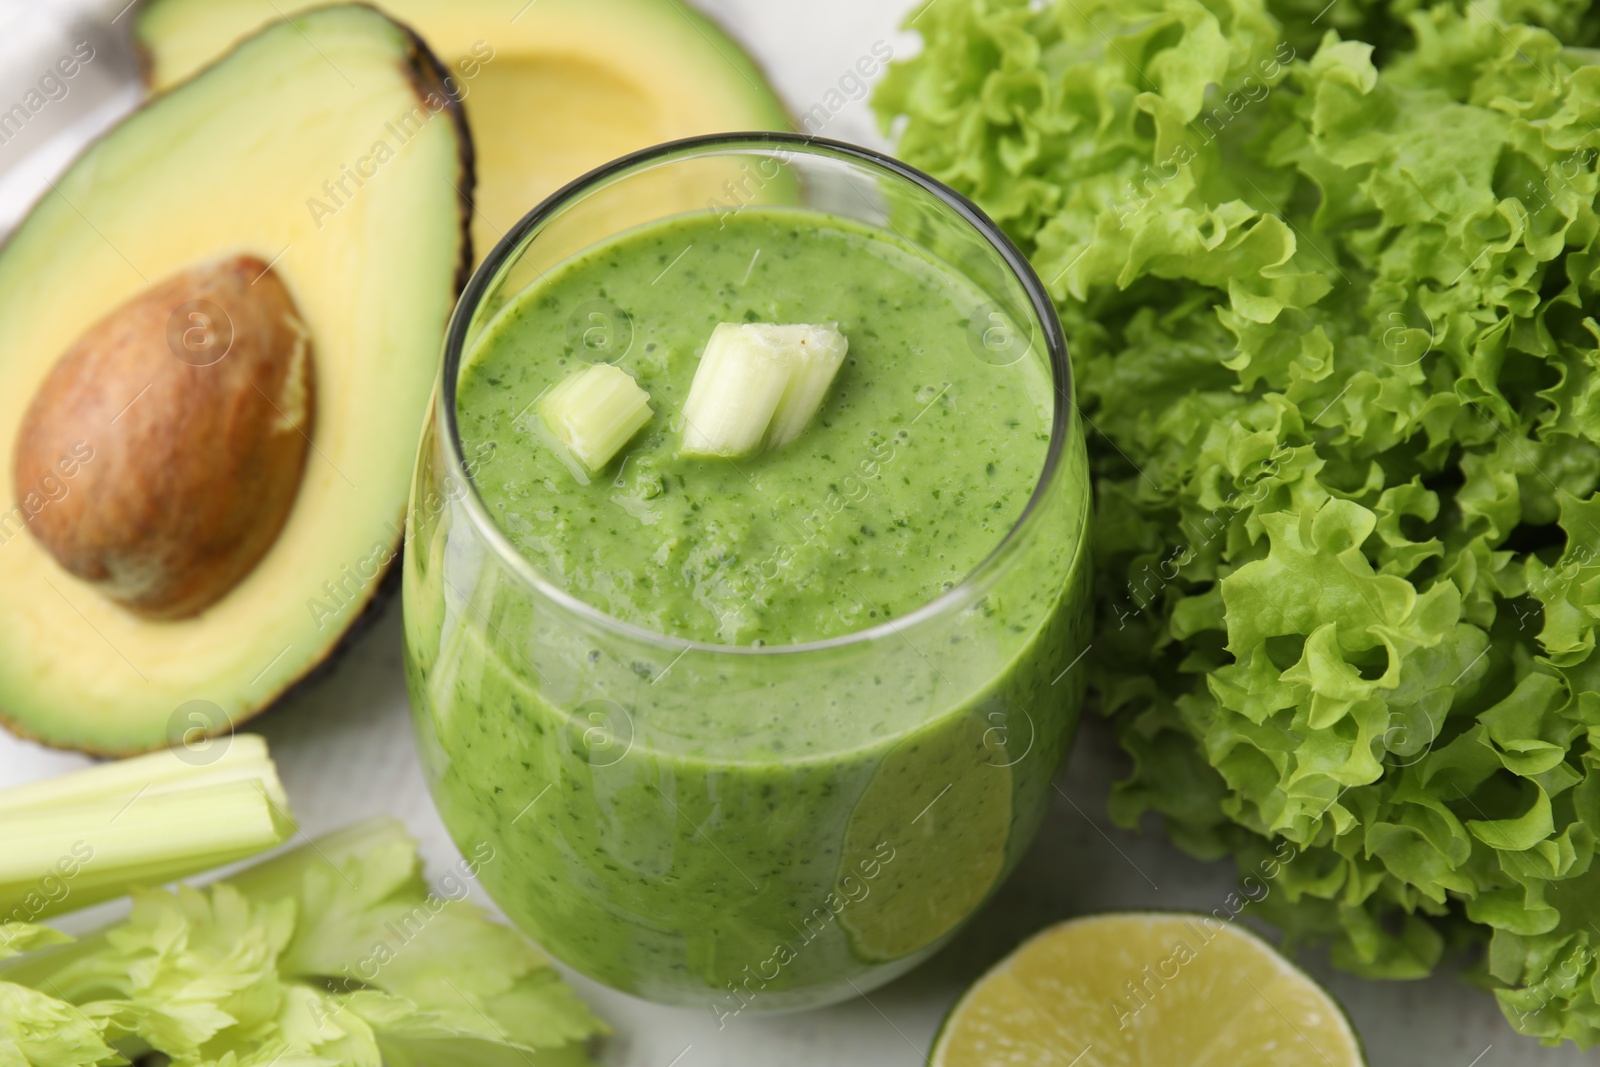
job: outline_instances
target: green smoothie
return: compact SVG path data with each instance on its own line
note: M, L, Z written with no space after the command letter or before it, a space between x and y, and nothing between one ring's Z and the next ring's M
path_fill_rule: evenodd
M969 574L1015 524L1039 476L1050 434L1052 393L1046 371L1031 360L1000 368L976 357L967 342L971 317L985 297L903 242L837 221L766 209L745 212L723 224L716 215L691 216L629 234L567 264L500 314L481 340L458 385L460 432L467 450L495 456L477 479L483 497L519 552L556 583L615 618L684 638L732 644L807 642L859 630L927 604ZM790 445L734 460L679 458L683 405L708 338L718 322L839 323L850 352L811 428ZM540 447L534 400L574 370L599 357L623 367L652 398L655 417L605 470L582 485L552 448Z
M1079 685L1060 673L1082 649L1086 475L1075 426L1035 542L1007 546L1038 561L990 579L947 619L926 621L921 610L971 577L1018 523L1045 467L1056 404L1048 365L1023 343L1006 359L973 340L1015 328L967 277L897 235L814 212L754 208L682 216L625 233L551 269L499 308L465 353L455 400L461 446L492 524L543 582L625 627L535 593L459 529L461 505L446 491L432 514L422 491L445 481L424 455L406 569L408 676L434 795L458 845L496 852L480 875L499 905L558 958L611 985L658 1000L705 1003L718 1018L820 1002L886 980L938 947L996 886L1031 837L1078 712ZM794 441L731 459L683 456L683 409L708 339L719 323L837 323L849 352L814 419ZM651 418L600 470L584 470L550 440L539 398L596 361L621 368L650 396ZM870 640L792 650L878 627Z

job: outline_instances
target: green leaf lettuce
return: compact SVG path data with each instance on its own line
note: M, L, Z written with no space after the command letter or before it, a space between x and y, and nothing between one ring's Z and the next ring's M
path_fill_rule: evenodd
M925 49L892 69L874 101L885 119L901 118L900 154L973 197L1020 243L1051 290L1068 331L1097 478L1097 685L1135 767L1111 801L1126 826L1155 811L1183 847L1257 871L1284 841L1294 848L1259 908L1294 940L1327 943L1339 965L1374 977L1427 975L1449 945L1487 941L1486 972L1514 1026L1552 1043L1600 1044L1600 655L1600 322L1600 175L1600 18L1579 0L1340 0L934 0L912 15Z

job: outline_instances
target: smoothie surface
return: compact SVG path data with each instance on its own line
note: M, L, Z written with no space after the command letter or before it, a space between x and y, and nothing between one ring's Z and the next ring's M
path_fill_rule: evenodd
M733 214L689 214L630 231L568 261L520 294L488 325L467 358L458 386L458 420L466 453L494 456L476 475L482 499L518 551L555 584L612 617L679 638L737 645L805 643L862 630L913 611L961 582L1001 541L1020 516L1042 469L1051 429L1052 388L1036 356L995 361L976 343L993 307L967 278L900 238L820 213L749 207ZM718 322L833 323L849 338L849 354L811 427L786 447L732 460L680 457L682 409L707 339ZM587 362L615 362L649 393L654 417L605 468L583 481L544 440L535 404L540 395Z

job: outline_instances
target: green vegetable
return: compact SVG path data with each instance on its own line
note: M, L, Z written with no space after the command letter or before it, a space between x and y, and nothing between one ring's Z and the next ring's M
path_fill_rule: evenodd
M285 841L294 828L286 798L263 739L253 735L238 735L217 744L217 755L203 764L189 761L211 753L169 750L111 763L0 792L0 922L29 922L126 894L131 886L161 884L253 856Z
M1258 908L1296 940L1329 942L1336 963L1365 975L1426 975L1449 943L1489 941L1485 967L1512 1024L1551 1043L1600 1044L1600 658L1594 650L1600 602L1600 348L1599 66L1593 65L1597 17L1576 0L1363 3L1302 0L934 0L912 16L926 50L893 70L875 101L884 117L906 116L900 154L976 198L1028 251L1063 312L1096 454L1100 632L1094 646L1097 683L1135 767L1111 803L1121 824L1158 811L1178 843L1204 856L1232 853L1266 892Z
M752 453L764 445L776 449L800 437L818 412L846 354L848 343L835 324L722 323L715 327L705 347L683 409L683 455L732 458Z
M517 1067L528 1062L566 1067L590 1064L585 1044L604 1029L536 949L465 902L465 879L496 857L483 845L433 890L424 882L415 846L398 823L382 819L328 836L203 889L137 890L128 920L74 944L56 932L23 923L0 926L0 957L23 952L0 965L0 1064L45 1067L122 1063L152 1050L168 1055L175 1067L285 1067L421 1067Z
M540 413L545 423L563 446L592 472L600 470L652 418L648 395L627 372L612 364L592 364L574 372L550 390L540 401Z
M769 336L765 324L720 323L712 332L700 360L683 409L684 422L681 454L728 458L750 454L761 444L792 377L792 366L785 349Z
M786 351L791 369L790 378L768 428L766 444L768 448L779 448L799 438L809 426L823 405L830 387L842 366L848 350L848 340L839 330L836 321L824 324L766 325L769 335ZM753 324L742 329L764 328Z

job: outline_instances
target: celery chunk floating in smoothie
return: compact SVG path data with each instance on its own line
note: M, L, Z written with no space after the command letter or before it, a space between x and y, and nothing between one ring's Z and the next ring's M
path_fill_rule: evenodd
M651 999L703 1005L718 1018L827 1002L889 980L940 946L997 886L1030 840L1077 717L1081 687L1072 664L1084 647L1087 474L1059 347L1025 342L1003 360L977 342L1000 330L1040 339L1041 329L1000 311L993 289L893 231L819 211L751 205L739 210L675 216L614 236L477 292L476 318L448 362L438 425L420 455L405 579L408 676L426 771L443 818L461 847L493 846L479 877L508 915L557 957L603 982ZM540 411L551 390L603 363L648 396L649 419L603 460L575 472ZM760 354L716 348L731 341L777 345L803 336L824 346L820 362L768 389L716 363ZM970 241L972 222L955 214L940 222Z
M746 454L763 444L777 448L797 438L815 418L848 350L848 342L834 323L824 325L722 322L714 329L698 365L683 412L683 455L731 457Z
M600 470L651 418L648 396L626 373L609 364L585 365L551 388L540 398L539 411L551 434L551 447L563 455L569 455L590 471ZM582 473L574 471L580 482L588 483Z

